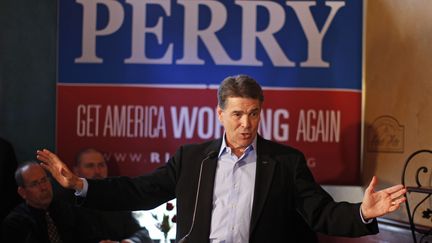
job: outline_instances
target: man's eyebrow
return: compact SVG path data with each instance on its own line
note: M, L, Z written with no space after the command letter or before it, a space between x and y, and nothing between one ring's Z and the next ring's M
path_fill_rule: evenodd
M35 182L41 180L45 178L48 178L46 175L39 178L36 178L32 180L29 181L30 183Z
M98 163L99 162L87 162L89 163L84 163L84 165L94 165Z
M257 107L257 108L252 109L249 111L237 110L233 110L232 113L248 113L255 112L260 110L261 109Z
M86 165L93 164L104 164L107 162L105 161L93 161L85 163Z
M251 110L248 112L246 113L249 113L256 112L260 110L260 108L256 107L258 108L255 108Z

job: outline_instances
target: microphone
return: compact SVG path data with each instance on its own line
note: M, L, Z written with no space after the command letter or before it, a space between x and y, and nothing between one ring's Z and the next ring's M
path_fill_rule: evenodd
M196 211L198 202L198 196L199 198L201 180L202 176L202 172L203 166L205 161L216 156L217 156L218 153L215 151L210 151L207 155L201 162L199 176L197 189L195 195L196 195L195 200L194 210L193 215L191 226L188 232L178 243L186 243L188 242L187 239L191 233L193 229L196 215Z

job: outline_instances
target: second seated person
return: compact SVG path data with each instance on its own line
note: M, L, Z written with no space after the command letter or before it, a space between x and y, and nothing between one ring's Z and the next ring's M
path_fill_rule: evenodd
M77 221L75 207L53 197L53 190L51 182L45 170L36 161L27 161L19 164L15 174L15 181L18 186L17 191L19 195L23 198L24 202L16 206L7 216L2 223L2 235L0 242L29 243L59 243L57 242L68 243L83 242L77 226L84 228L90 227L86 223Z
M89 222L92 227L88 229L82 229L82 234L84 235L88 242L102 242L104 243L115 242L130 243L128 242L139 243L148 243L153 242L149 236L148 230L144 227L141 227L138 222L133 216L131 211L103 211L81 207L78 214L81 219ZM107 178L108 174L108 168L102 152L94 148L87 148L82 150L77 154L74 169L75 173L81 177L89 179L95 179L97 180ZM72 203L74 202L75 198L71 190L66 191L59 188L56 192L57 196Z

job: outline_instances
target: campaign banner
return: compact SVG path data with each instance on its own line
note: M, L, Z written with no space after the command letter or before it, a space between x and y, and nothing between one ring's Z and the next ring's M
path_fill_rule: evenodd
M264 137L299 149L304 152L309 166L318 182L325 184L356 184L360 182L361 107L362 85L362 37L363 1L244 1L132 0L119 1L107 0L88 1L80 0L59 1L59 56L57 94L57 153L72 165L76 153L84 147L94 147L104 151L112 175L138 176L164 164L181 144L196 143L222 137L223 131L216 114L217 101L216 94L218 85L227 75L246 74L252 76L263 86L265 98L259 132Z

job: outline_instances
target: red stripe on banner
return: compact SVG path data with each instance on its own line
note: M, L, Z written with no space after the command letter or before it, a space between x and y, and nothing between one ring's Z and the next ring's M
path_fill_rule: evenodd
M137 176L161 166L181 144L200 142L220 137L224 131L218 121L216 111L217 101L215 89L106 86L68 86L58 85L57 137L57 152L68 164L72 165L75 154L84 147L95 147L105 152L111 175L120 175ZM360 183L360 142L361 92L318 90L265 90L265 99L259 132L262 136L297 148L304 152L310 169L319 183L352 185Z

